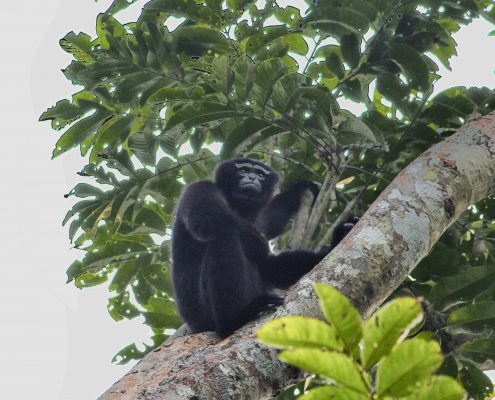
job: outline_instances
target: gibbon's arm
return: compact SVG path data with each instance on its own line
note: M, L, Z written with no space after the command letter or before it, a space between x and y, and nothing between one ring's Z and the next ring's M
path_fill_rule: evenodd
M287 191L277 194L263 210L257 218L256 223L257 228L263 233L268 240L270 240L282 234L289 220L296 214L300 207L302 196L305 190L310 190L316 198L318 189L316 185L310 182L301 182L293 185Z
M219 189L213 182L207 181L198 181L188 186L184 192L179 203L176 214L177 221L183 222L187 229L196 240L203 242L207 242L228 235L230 230L235 229L237 225L237 218L229 208L225 199Z

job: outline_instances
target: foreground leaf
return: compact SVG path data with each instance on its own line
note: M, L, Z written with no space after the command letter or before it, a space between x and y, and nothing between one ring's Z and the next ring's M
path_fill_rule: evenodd
M314 286L320 300L320 305L323 311L325 317L332 325L335 329L339 337L344 343L346 350L351 353L353 352L360 340L362 335L362 326L360 317L358 312L351 304L349 300L336 289L324 284L315 283Z
M361 394L349 389L333 386L323 386L312 389L307 393L302 396L298 397L298 400L368 400L369 397Z
M434 376L431 381L420 389L415 399L420 400L461 400L465 398L464 390L457 380L450 377L439 375L441 376Z
M376 382L378 396L394 396L398 397L407 395L415 389L417 383L429 377L441 364L443 359L439 344L434 341L426 341L419 339L412 339L398 345L378 366Z
M331 379L341 386L354 391L359 394L367 394L369 389L362 376L360 368L352 359L342 354L333 352L329 352L317 349L295 349L283 351L280 355L280 359L292 365L314 374L324 376Z
M365 323L363 335L361 356L364 368L369 368L378 362L382 357L387 355L398 342L407 335L410 329L420 321L422 317L421 303L416 299L412 298L399 298L389 303L377 312Z
M257 331L257 337L263 342L270 345L283 348L290 347L302 347L325 348L331 350L342 350L342 345L336 335L336 331L327 324L317 319L297 316L290 316L276 319L265 324L262 328Z

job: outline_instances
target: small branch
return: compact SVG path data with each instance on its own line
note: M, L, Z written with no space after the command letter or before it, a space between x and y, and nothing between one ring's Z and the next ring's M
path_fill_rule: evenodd
M312 192L308 190L305 190L302 196L300 208L294 219L293 225L288 244L287 249L297 249L301 248L304 241L306 231L306 227L309 219L314 198L314 196Z
M310 241L322 216L327 208L328 204L331 194L334 189L339 177L337 174L333 176L330 169L326 173L325 178L315 202L309 218L302 243L301 242L302 246L307 248Z
M347 219L350 212L360 199L364 191L359 192L354 198L347 203L344 209L340 214L338 218L334 221L318 244L318 249L330 243L333 236L333 232L335 231L336 227L342 223Z
M385 183L390 184L391 182L391 180L378 176L377 175L375 172L372 172L358 167L352 166L351 167L350 165L346 167L347 169L356 171L370 176L378 180L384 181Z
M315 45L310 55L307 60L307 62L303 71L302 74L305 75L309 66L314 59L314 56L318 48L318 47L322 40L321 41L321 38L316 41L315 40Z

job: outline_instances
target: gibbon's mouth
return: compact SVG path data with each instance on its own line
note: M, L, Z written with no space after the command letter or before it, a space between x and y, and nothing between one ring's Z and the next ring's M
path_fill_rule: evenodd
M261 188L256 184L252 182L247 183L241 184L238 186L242 189L251 189L256 191L259 192Z

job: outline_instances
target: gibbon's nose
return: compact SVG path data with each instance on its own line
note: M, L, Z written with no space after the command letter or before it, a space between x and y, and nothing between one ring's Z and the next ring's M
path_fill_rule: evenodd
M250 173L248 176L251 181L254 181L256 178L256 174L254 173Z

